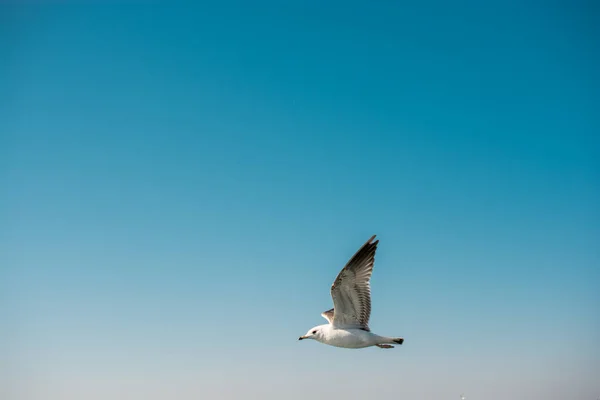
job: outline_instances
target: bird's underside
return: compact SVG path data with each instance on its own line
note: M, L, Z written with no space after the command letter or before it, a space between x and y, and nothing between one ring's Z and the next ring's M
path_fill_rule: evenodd
M332 309L325 311L321 314L324 318L328 320L331 326L332 325L333 326L332 322L335 311L333 307ZM375 346L376 346L383 349L389 349L394 348L394 346L390 344L375 344ZM361 330L370 333L370 330L368 328L360 327L359 328L357 328ZM403 343L399 343L397 344L401 344Z

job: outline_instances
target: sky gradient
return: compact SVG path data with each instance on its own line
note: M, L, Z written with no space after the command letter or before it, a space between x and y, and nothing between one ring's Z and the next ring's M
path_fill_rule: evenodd
M463 391L469 399L596 399L600 394L600 224L599 53L598 8L590 2L425 2L418 6L395 2L224 2L219 5L46 5L0 5L0 398L11 400L140 399L326 399L334 395L352 399L457 399ZM372 282L373 309L370 327L379 334L405 337L405 344L393 350L345 350L296 340L311 327L326 322L319 314L331 307L329 288L341 266L374 233L380 240Z

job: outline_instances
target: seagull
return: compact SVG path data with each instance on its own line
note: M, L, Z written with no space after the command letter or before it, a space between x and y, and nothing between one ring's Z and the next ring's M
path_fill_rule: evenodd
M380 336L371 332L368 325L371 309L370 279L372 274L375 254L379 240L374 241L375 234L361 247L340 272L331 287L331 295L333 300L334 308L320 314L330 323L311 328L305 335L301 336L298 340L312 339L324 344L337 347L356 349L374 346L385 349L394 348L393 344L401 345L405 339L398 337L390 337Z

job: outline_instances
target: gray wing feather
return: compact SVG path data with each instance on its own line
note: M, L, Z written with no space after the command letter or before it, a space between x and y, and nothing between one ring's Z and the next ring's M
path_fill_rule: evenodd
M331 294L334 305L334 310L329 310L334 315L330 323L336 327L351 328L357 328L369 331L368 325L371 311L370 279L373 271L375 253L377 248L378 240L374 241L375 234L362 246L339 273L331 288ZM325 315L321 314L329 320Z
M331 324L333 323L334 313L334 308L331 309L326 311L322 312L321 315L322 316Z

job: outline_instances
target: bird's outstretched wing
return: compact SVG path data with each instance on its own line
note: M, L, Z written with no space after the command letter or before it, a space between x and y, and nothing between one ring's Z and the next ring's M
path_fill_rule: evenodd
M340 272L334 282L331 288L331 294L335 308L322 314L333 326L341 328L357 328L369 331L368 323L370 318L371 308L370 280L373 270L375 253L377 248L378 240L374 241L375 234L363 245ZM333 318L329 319L330 311Z

